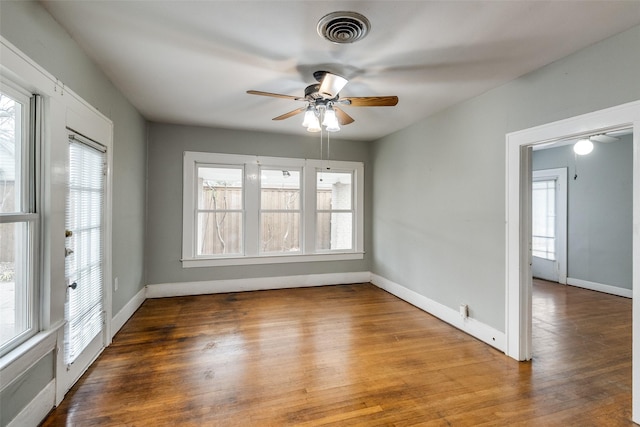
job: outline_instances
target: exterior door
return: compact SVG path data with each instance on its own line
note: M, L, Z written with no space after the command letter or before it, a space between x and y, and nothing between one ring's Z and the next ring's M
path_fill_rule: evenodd
M566 168L542 170L533 172L532 195L532 273L534 277L565 284L567 276L566 248L567 220L566 213L567 199Z
M61 374L65 383L65 391L69 389L101 352L105 345L104 334L105 313L104 306L104 213L105 190L106 149L101 145L74 134L69 135L69 166L65 240L65 272L67 288L65 307L64 356L66 372Z

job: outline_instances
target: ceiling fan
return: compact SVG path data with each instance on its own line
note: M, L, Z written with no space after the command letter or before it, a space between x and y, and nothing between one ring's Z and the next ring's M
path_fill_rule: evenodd
M339 125L348 125L355 120L341 109L342 106L366 107L387 106L395 106L398 102L398 96L347 97L341 98L339 93L349 81L338 75L325 71L317 71L312 74L318 82L305 87L304 97L299 97L288 95L252 90L247 90L248 94L274 97L306 102L305 106L273 118L273 120L282 120L305 112L303 124L311 132L319 132L322 124L330 133L340 130Z

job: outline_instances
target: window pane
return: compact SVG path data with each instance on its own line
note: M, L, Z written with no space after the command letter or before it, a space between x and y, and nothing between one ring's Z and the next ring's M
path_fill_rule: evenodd
M198 214L197 245L197 255L217 255L238 254L242 254L242 244L243 216L242 212L202 212Z
M239 168L231 168L204 166L198 167L198 208L201 210L239 210L243 209L243 196L242 192L243 182L243 170Z
M350 210L352 207L352 174L340 172L326 172L322 171L317 173L317 210Z
M15 212L22 212L21 199L21 178L22 126L22 121L23 105L5 94L0 93L0 213Z
M261 169L261 210L300 210L300 171L294 170L269 170Z
M353 218L352 213L336 213L322 212L317 214L316 233L316 246L318 250L348 250L352 249L353 235Z
M296 212L270 212L261 214L261 233L260 248L261 252L296 252L300 251L300 214Z
M29 312L32 296L30 290L28 272L28 223L6 223L0 225L0 348L30 328L30 321L31 317Z

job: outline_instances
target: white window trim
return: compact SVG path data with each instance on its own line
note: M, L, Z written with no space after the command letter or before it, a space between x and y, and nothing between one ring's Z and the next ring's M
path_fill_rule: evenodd
M310 262L364 259L364 166L362 162L339 161L324 161L309 159L302 159L194 152L188 152L184 153L183 184L183 213L182 260L183 268L221 266ZM218 164L243 166L245 171L244 189L245 213L243 255L205 256L197 256L195 246L195 219L193 212L197 197L195 184L197 169L196 164ZM303 226L301 252L286 254L260 253L258 239L251 237L259 235L260 189L260 166L270 167L287 167L298 169L302 171L301 205ZM316 185L316 170L327 169L353 172L354 216L354 244L352 250L317 251L315 247Z
M39 188L37 184L39 165L38 159L40 144L39 133L41 129L41 111L36 111L38 103L26 88L1 74L0 90L20 104L24 110L20 122L20 167L14 174L20 174L20 179L16 176L14 181L20 183L20 188L14 188L15 194L19 197L20 211L0 214L0 224L25 224L27 237L26 246L26 251L28 262L26 276L27 295L25 308L28 327L23 331L4 343L0 343L0 358L26 343L40 330L40 311L39 307L40 291L39 272L40 252L40 213L36 210Z

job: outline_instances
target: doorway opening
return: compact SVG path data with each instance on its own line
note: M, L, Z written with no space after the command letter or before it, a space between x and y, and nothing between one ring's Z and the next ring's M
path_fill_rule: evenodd
M506 280L505 351L507 355L521 361L530 360L532 355L532 284L531 251L532 246L531 221L532 150L534 146L629 128L633 135L633 173L632 186L634 195L640 193L640 100L631 103L508 134L506 138L507 145L506 180ZM632 419L637 423L640 418L640 301L633 299L633 308L633 388ZM640 290L640 197L634 197L632 219L633 225L632 248L632 290Z

